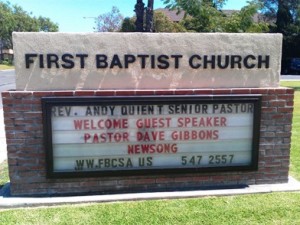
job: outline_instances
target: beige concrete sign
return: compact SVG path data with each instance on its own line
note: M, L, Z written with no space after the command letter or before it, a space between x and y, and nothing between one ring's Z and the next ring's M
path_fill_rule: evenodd
M185 89L208 88L244 88L267 87L278 87L281 64L281 57L282 35L278 34L234 34L214 33L210 34L190 33L178 33L172 34L164 33L36 33L14 33L13 38L15 55L16 77L16 90L38 91L49 90L99 90L122 89L128 90L133 89Z

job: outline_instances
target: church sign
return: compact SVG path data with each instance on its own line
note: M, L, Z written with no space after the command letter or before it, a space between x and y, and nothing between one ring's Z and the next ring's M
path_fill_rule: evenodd
M294 93L292 89L280 87L282 34L178 33L26 33L13 33L14 54L16 78L16 90L2 93L11 187L11 195L16 196L66 195L186 190L225 186L279 183L288 182L293 104Z
M244 88L267 87L278 87L279 79L281 56L282 35L276 34L209 34L177 33L173 34L149 33L93 33L89 34L55 33L14 33L15 60L17 61L16 68L16 84L17 90L35 91L58 90L128 90L181 89L218 88Z
M68 98L42 98L45 115L44 119L46 139L48 166L47 171L49 177L98 176L128 174L143 174L147 173L208 171L251 170L257 169L260 114L260 96L236 96L232 97L220 96L209 97L189 96L178 96L174 97L134 97Z

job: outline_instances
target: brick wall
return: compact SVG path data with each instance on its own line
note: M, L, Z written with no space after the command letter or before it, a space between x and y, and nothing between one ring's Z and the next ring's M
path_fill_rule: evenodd
M39 92L10 91L2 93L4 114L4 118L7 141L9 172L11 184L11 194L15 196L68 194L143 191L159 191L198 188L203 188L207 186L250 184L283 183L288 181L293 103L294 93L292 89L282 88L261 89L257 88L251 89L210 89L188 90L159 90L113 91L61 91ZM259 166L258 171L246 172L230 172L198 173L163 175L132 176L114 177L58 179L46 179L45 149L43 143L43 129L42 118L41 97L86 96L115 96L162 95L235 95L237 94L259 94L263 95L259 155Z

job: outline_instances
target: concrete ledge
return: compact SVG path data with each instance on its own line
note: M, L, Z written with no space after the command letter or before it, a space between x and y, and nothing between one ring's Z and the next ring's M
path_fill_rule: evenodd
M300 191L300 182L289 176L289 182L284 184L253 185L251 185L245 188L237 189L224 189L212 190L190 191L165 192L145 193L124 194L104 195L83 196L67 197L60 197L32 198L8 197L4 197L9 195L9 185L5 185L0 192L0 208L9 208L28 207L49 206L67 204L97 203L109 202L132 201L166 199L191 198L195 198L211 196L229 196L236 195L253 194L257 194L277 192L287 192Z

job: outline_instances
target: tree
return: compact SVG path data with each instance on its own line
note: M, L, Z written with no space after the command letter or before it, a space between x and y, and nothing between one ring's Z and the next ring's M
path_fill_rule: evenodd
M154 11L154 16L153 31L156 32L166 32L170 33L177 32L186 32L187 30L180 24L172 22L164 13L160 12ZM136 17L131 17L133 18L125 18L123 21L122 25L121 32L134 32L136 29L135 25Z
M136 19L136 17L131 17L133 18L126 17L123 21L121 26L121 30L119 31L124 32L134 32L136 29L135 23Z
M54 23L48 18L39 16L37 19L38 19L39 27L40 31L49 32L57 32L58 30L58 25Z
M98 32L115 32L120 30L122 25L123 17L119 9L115 6L113 6L111 12L105 13L98 16L95 22L96 22L96 26L95 31Z
M135 23L136 31L139 32L143 32L144 30L144 13L145 7L144 9L145 3L144 5L143 0L137 0L137 2L135 6L135 10L134 10L136 14L136 19Z
M233 13L232 15L226 17L222 22L223 32L233 32L237 33L244 32L250 33L254 32L256 33L269 32L269 24L265 22L254 22L253 19L256 13L261 9L261 5L260 3L256 1L252 1L246 6L241 9L241 11Z
M282 70L286 71L288 66L287 64L289 58L300 57L300 44L299 46L300 40L300 0L259 0L263 5L262 11L266 17L270 20L274 21L270 27L271 31L275 33L283 33L283 66Z
M182 25L171 21L164 13L160 12L155 12L154 15L154 31L157 32L166 32L170 33L179 32L185 32L187 31Z
M260 8L261 4L254 0L252 1L240 11L234 13L230 15L226 15L222 12L221 8L226 1L227 0L164 0L169 3L168 7L175 8L179 10L185 10L186 15L181 23L188 31L197 32L265 32L269 31L267 23L263 22L254 22L253 18L254 16Z
M146 9L146 27L145 31L148 32L153 32L153 27L154 29L153 22L153 17L154 15L153 10L154 4L154 0L148 0L148 5Z
M145 3L144 5L143 0L137 0L137 2L135 6L136 18L135 26L136 28L136 32L153 32L153 21L154 13L153 9L154 5L154 0L148 0L148 3L146 9L145 7ZM144 20L146 21L144 25Z
M277 19L278 17L278 11L283 7L287 7L289 10L289 12L295 20L298 16L299 18L299 12L300 8L299 7L300 1L298 0L259 0L263 5L262 13L265 15L269 18L273 19Z
M209 6L209 7L213 7L216 9L221 9L224 4L225 4L227 0L162 0L166 6L166 7L170 9L175 10L175 9L179 11L183 10L186 14L194 17L198 15L200 13L201 9Z
M50 32L54 32L58 31L58 25L52 22L49 18L41 17L37 18L32 16L27 12L23 10L20 6L14 5L13 6L8 2L4 3L0 1L0 42L2 43L4 48L12 48L12 32L16 31L19 32L36 32L41 31Z

